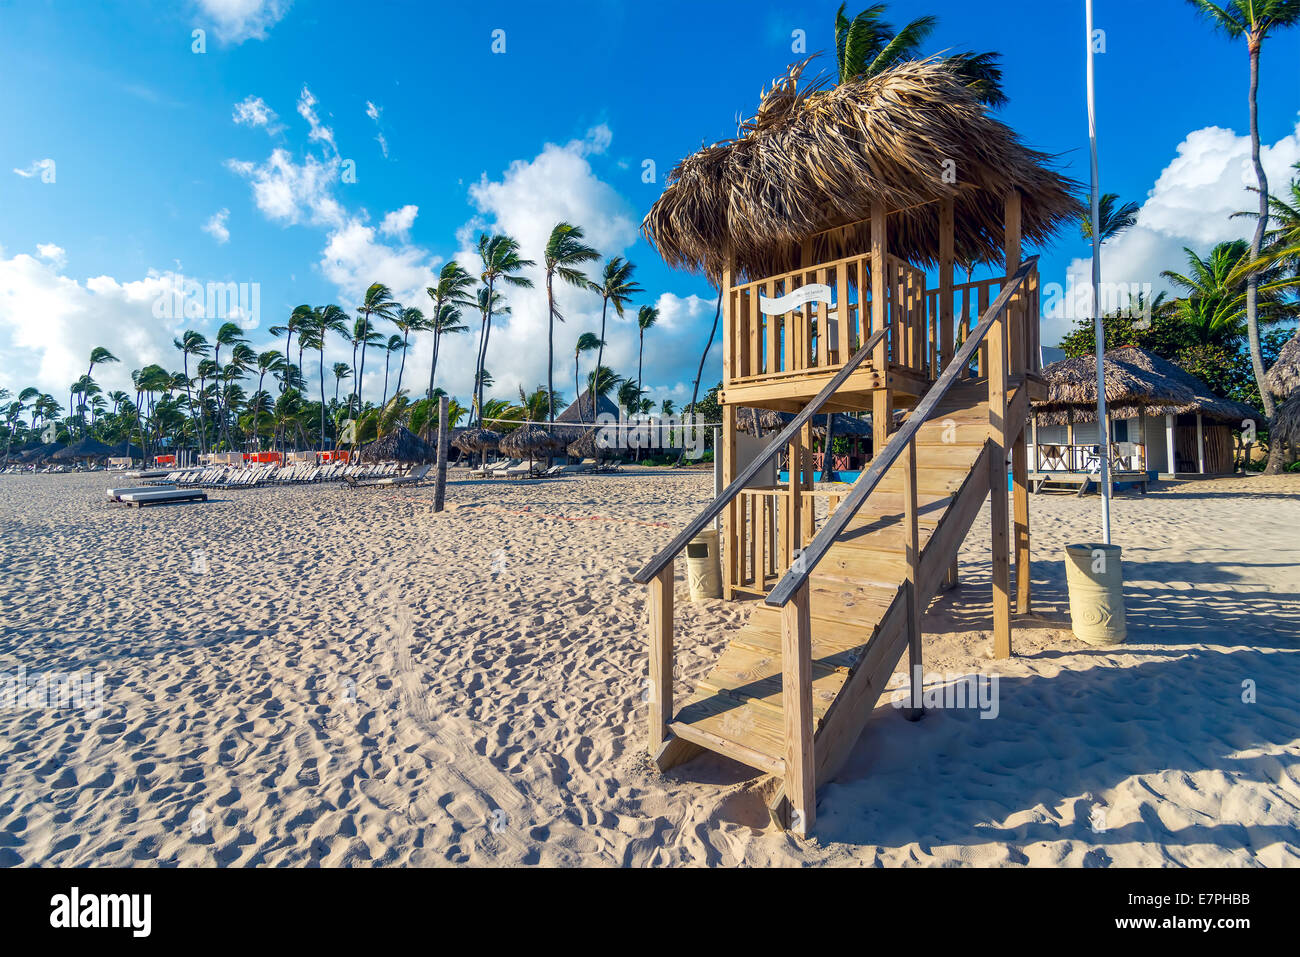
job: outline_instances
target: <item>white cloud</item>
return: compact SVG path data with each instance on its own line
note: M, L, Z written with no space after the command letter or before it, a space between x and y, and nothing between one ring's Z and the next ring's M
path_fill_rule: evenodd
M38 244L37 249L40 257L47 260L57 267L62 267L66 262L66 256L65 251L62 247L52 244Z
M380 116L382 111L381 108L377 107L373 102L368 100L366 103L366 115L372 120L378 122Z
M344 307L350 308L360 302L366 289L374 282L381 282L389 286L398 301L423 308L428 301L424 291L434 280L441 260L426 250L403 242L394 246L376 240L376 229L356 218L352 218L340 228L330 233L319 264L323 275L338 288Z
M1249 137L1222 128L1212 127L1191 132L1177 148L1177 155L1161 173L1141 209L1135 226L1104 245L1101 257L1104 284L1150 284L1154 295L1171 287L1159 274L1164 270L1186 271L1185 246L1204 256L1217 243L1251 236L1254 226L1253 220L1232 217L1237 211L1256 208L1258 199L1248 188L1255 184ZM1296 174L1291 166L1300 160L1300 121L1291 134L1261 150L1271 192L1277 193ZM1082 290L1084 296L1091 283L1091 257L1073 259L1067 270L1066 289ZM1071 319L1064 316L1044 317L1042 342L1053 345L1074 326ZM1086 298L1073 312L1086 315ZM1074 241L1078 233L1065 233L1065 242ZM1045 276L1044 282L1062 281Z
M310 155L298 164L287 150L277 147L264 163L257 164L247 161L227 160L227 168L250 181L257 208L271 220L286 225L308 222L316 225L341 226L346 218L342 207L332 194L339 175L338 159L322 160Z
M234 124L265 128L269 134L273 134L283 129L282 125L277 123L278 117L274 110L269 107L261 97L252 95L235 105L232 117Z
M201 228L208 233L220 244L225 244L230 239L230 233L226 224L231 213L227 207L215 212Z
M248 39L265 39L270 29L284 17L290 7L290 0L196 0L198 8L216 23L218 36L225 42L238 44Z
M298 113L308 122L310 128L309 135L309 140L327 143L337 156L337 148L332 128L322 124L315 109L318 101L304 83L297 106Z
M410 204L388 213L384 218L380 227L380 232L385 235L396 236L404 236L408 233L414 222L418 213L418 206Z
M26 169L14 168L13 172L23 178L31 178L36 176L43 171L53 166L54 162L52 159L47 158L39 160L33 161Z

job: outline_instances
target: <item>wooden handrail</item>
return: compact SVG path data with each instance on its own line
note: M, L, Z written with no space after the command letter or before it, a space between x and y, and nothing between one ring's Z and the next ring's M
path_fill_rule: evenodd
M1003 288L978 325L898 432L893 435L833 514L766 598L766 605L783 608L806 583L811 573L905 449L909 448L917 433L946 393L968 367L978 347L1037 264L1038 256L1031 256L1025 260Z
M874 333L810 403L801 411L745 470L681 533L642 568L633 579L637 584L647 584L669 564L755 477L843 385L848 378L868 357L887 332L887 328L882 328Z

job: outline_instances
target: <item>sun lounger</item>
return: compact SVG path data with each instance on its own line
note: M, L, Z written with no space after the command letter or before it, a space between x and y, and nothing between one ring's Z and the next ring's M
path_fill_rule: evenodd
M164 504L178 502L201 501L207 501L207 493L194 489L181 489L151 489L147 491L124 492L119 498L121 502L138 507Z
M351 477L346 478L348 485L353 488L378 487L390 487L419 484L433 467L428 464L424 464L405 475L382 475L378 477L362 480L358 480Z
M107 498L111 501L119 501L122 495L132 493L140 493L158 491L166 491L173 490L176 486L162 485L156 485L152 486L119 488L107 488Z

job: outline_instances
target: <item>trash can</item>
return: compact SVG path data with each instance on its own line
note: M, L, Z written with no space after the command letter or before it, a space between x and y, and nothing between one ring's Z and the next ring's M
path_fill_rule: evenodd
M720 598L722 593L717 529L710 529L702 532L686 546L686 553L690 596L692 601Z
M1066 546L1066 570L1072 628L1076 637L1088 644L1101 646L1120 644L1126 639L1126 623L1120 546L1091 543Z

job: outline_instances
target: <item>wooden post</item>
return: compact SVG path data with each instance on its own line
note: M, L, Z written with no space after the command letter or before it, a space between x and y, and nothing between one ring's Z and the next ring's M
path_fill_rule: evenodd
M872 333L884 328L888 320L888 304L886 260L888 251L886 212L883 202L874 202L872 206L871 239ZM889 376L888 341L887 335L875 349L872 359L873 369L879 377L880 388L873 392L873 457L879 454L887 442L892 422L892 397Z
M649 599L650 633L649 693L650 701L649 749L652 756L656 755L669 734L667 726L673 715L673 631L674 609L674 563L670 562L650 583Z
M907 716L910 721L919 720L922 715L923 674L921 632L921 597L919 587L919 547L916 444L914 437L908 444L902 459L904 494L904 539L905 595L907 603L907 625L909 656L909 671L911 675L911 699Z
M1205 459L1205 450L1202 414L1198 412L1196 416L1196 433L1198 464L1198 473L1202 475L1206 474Z
M803 455L803 478L800 488L805 491L811 491L814 487L814 474L812 424L811 420L801 428L800 443ZM814 536L816 515L814 501L810 496L806 506L801 508L802 530L802 543L810 542ZM824 453L824 465L830 461Z
M1006 465L1007 424L1006 419L1006 396L1007 382L1006 351L1007 321L1005 315L994 323L987 336L989 359L989 395L990 437L988 441L988 462L990 489L992 534L991 538L993 591L994 647L996 658L1007 658L1011 656L1008 519L1008 495Z
M1165 414L1167 456L1167 471L1171 478L1175 477L1176 471L1175 422L1175 416L1171 414Z
M740 518L739 499L734 499L722 512L722 537L724 555L723 570L723 598L732 601L739 581L740 558L739 551L740 532L739 525ZM737 429L736 424L737 406L725 404L722 408L722 484L724 488L728 487L738 474L737 463Z
M791 811L790 829L805 838L810 834L815 820L815 768L813 734L811 642L808 585L804 584L782 611L783 710L785 721L786 750L784 784Z
M787 550L787 561L793 565L797 553L802 547L803 512L802 473L806 463L802 443L804 432L802 428L791 440L788 451L789 474L788 478L789 502L787 529L789 540Z
M1032 571L1030 545L1029 512L1029 499L1026 438L1022 433L1021 437L1014 441L1012 449L1012 469L1014 485L1014 536L1016 571L1016 609L1019 614L1029 614L1031 607L1030 587Z
M443 512L445 505L446 478L447 468L449 430L448 426L449 406L449 397L443 394L439 401L439 416L437 450L436 480L435 484L434 507L435 512Z
M1025 305L1026 299L1024 291L1018 291L1006 311L1010 363L1009 371L1012 376L1022 376L1027 369L1026 354ZM1022 204L1020 192L1013 188L1005 197L1004 214L1004 248L1007 283L1019 268L1021 260L1021 220Z
M939 278L940 282L938 319L940 324L939 338L941 357L936 375L944 368L955 353L954 326L953 281L955 233L955 220L954 201L950 198L941 200L939 214Z

